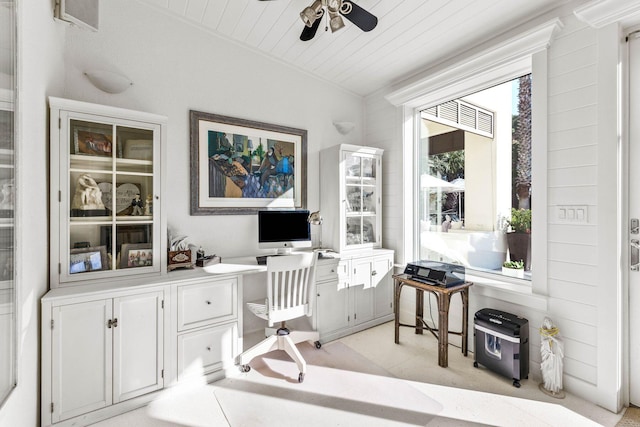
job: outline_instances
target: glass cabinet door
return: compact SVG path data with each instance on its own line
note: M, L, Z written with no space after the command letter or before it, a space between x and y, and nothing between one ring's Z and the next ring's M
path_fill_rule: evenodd
M107 275L111 272L124 269L144 269L157 271L159 266L153 264L158 258L158 247L154 248L154 211L153 207L155 190L154 171L158 128L151 125L147 128L132 126L125 123L107 123L79 115L69 115L67 139L68 165L67 184L68 236L61 236L62 247L67 247L67 263L62 265L71 280L88 275ZM64 245L65 238L69 241Z
M376 233L377 229L379 193L376 175L377 157L365 155L359 153L345 152L343 159L344 169L345 217L345 234L344 239L346 246L362 245L376 243L377 239Z

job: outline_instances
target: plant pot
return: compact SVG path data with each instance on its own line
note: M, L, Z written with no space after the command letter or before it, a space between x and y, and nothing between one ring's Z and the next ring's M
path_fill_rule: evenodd
M529 271L531 266L531 233L519 233L513 232L511 233L507 233L507 240L509 252L509 259L512 261L524 261L524 270Z
M504 267L502 267L502 274L507 276L519 278L524 278L524 269L515 269Z

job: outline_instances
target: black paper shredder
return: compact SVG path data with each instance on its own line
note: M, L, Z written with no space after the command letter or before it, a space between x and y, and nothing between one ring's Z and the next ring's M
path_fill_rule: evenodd
M490 308L485 308L476 312L474 318L474 332L475 342L474 365L477 369L479 364L497 373L512 379L514 387L520 387L520 380L528 378L529 372L529 333L528 320L513 314Z

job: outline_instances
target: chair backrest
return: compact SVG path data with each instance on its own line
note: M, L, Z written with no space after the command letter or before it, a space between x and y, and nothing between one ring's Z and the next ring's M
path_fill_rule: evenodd
M309 253L269 257L267 261L268 289L268 318L270 326L275 322L280 322L300 317L304 315L311 316L312 311L313 287L315 280L315 266L317 258L317 252Z

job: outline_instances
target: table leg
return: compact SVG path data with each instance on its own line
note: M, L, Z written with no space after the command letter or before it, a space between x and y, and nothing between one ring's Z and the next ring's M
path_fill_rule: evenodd
M445 293L438 296L439 321L438 330L438 345L439 349L438 362L439 366L444 367L448 367L448 313L450 302L450 295Z
M394 307L395 329L395 343L399 345L399 336L400 320L399 316L400 298L401 291L403 286L402 282L396 279L395 281L394 302Z
M424 305L424 291L416 288L416 305L415 334L423 334L424 324L423 325Z
M468 314L469 306L468 308L469 296L469 288L465 288L461 293L462 301L462 336L462 353L466 358L468 354Z

